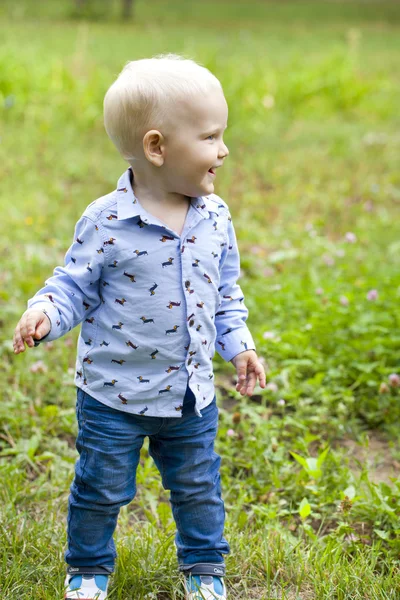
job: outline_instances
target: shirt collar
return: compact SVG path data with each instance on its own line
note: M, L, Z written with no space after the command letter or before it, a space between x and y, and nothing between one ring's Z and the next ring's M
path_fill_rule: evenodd
M118 181L116 192L117 196L117 215L118 220L139 216L143 213L143 209L135 195L132 188L131 177L133 178L133 173L130 167L122 174ZM207 196L191 197L191 206L201 214L204 219L210 218L211 212L218 213L216 204Z

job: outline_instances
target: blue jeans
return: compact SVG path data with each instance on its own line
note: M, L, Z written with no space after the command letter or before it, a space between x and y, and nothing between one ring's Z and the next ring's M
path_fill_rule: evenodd
M105 406L78 387L76 409L79 431L75 445L80 455L75 466L75 477L70 489L68 508L68 547L65 553L65 562L72 567L106 567L109 571L114 569L116 554L113 538L120 507L129 504L136 495L136 471L140 458L140 452L145 436L149 436L149 453L161 474L163 487L171 491L170 500L177 529L175 540L179 565L202 563L223 563L222 555L230 552L229 544L223 537L225 513L221 492L219 468L221 459L213 450L218 424L218 409L215 396L210 405L202 409L202 419L194 413L194 395L188 386L184 399L182 417L171 418L134 415Z

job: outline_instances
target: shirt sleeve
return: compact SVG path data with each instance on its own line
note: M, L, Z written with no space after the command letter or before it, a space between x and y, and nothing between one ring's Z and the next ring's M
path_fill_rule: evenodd
M219 290L221 303L215 317L215 324L217 332L216 341L216 350L224 360L229 361L241 352L255 348L254 340L246 324L248 310L244 303L244 295L237 281L240 275L240 259L235 232L231 217L229 214L227 243L224 247L221 257L220 270L220 286Z
M100 281L104 264L105 249L98 226L88 217L83 215L75 226L74 240L65 255L64 266L57 266L54 270L53 275L45 281L45 286L36 293L27 303L28 309L32 308L43 310L51 321L51 331L39 341L35 340L35 346L42 341L46 342L58 339L84 320L85 316L95 309L101 302Z

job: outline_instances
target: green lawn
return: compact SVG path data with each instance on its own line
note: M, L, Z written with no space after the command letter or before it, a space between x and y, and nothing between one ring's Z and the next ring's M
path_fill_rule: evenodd
M391 375L400 373L400 242L399 231L400 205L400 3L392 1L281 1L137 1L135 20L121 24L118 2L92 1L86 20L74 14L72 1L3 1L0 7L0 199L4 229L0 241L1 398L0 411L0 600L51 600L62 597L67 499L77 453L74 444L76 434L74 372L78 327L64 338L14 356L11 337L26 304L62 260L72 240L74 224L91 201L112 190L126 166L106 136L101 118L104 93L127 61L164 52L182 53L209 67L222 81L230 112L226 140L231 154L219 176L216 192L229 203L242 257L242 287L250 314L248 323L267 371L268 390L258 388L251 399L236 393L233 366L214 356L220 424L216 450L222 457L221 476L226 512L226 536L231 545L226 580L230 599L284 600L397 600L400 596L400 389ZM122 510L116 534L119 559L109 599L183 599L173 541L175 526L166 492L145 441L137 474L138 493L134 501Z

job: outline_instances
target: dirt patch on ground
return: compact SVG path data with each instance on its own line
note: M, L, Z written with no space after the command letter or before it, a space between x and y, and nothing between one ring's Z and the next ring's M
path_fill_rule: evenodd
M390 485L394 484L389 477L398 478L400 473L400 462L393 457L391 445L389 441L379 432L372 430L367 432L368 440L368 446L365 446L358 442L352 439L342 439L337 445L348 449L349 467L356 477L361 474L361 469L357 462L358 461L362 464L367 466L369 473L370 480L376 483L384 482Z
M343 448L347 449L347 456L349 460L349 467L357 478L361 473L361 469L357 462L367 466L370 480L375 483L385 482L389 485L393 484L390 478L400 478L400 463L393 455L393 443L386 439L381 431L371 430L366 433L368 440L368 445L359 442L350 438L346 438L338 440L333 444L334 449ZM216 378L216 382L220 396L220 405L228 411L234 411L238 401L233 398L229 395L229 390L235 389L236 379L235 373L229 374L219 372ZM252 401L255 400L253 395Z

